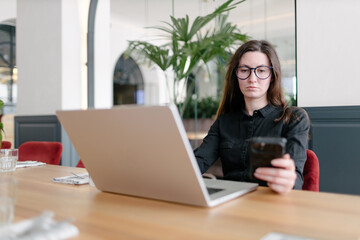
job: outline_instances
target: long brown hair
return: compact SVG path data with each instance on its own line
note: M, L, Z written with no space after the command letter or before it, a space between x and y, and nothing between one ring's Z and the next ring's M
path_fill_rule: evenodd
M276 122L282 120L285 122L289 121L291 113L290 112L284 97L281 84L281 70L280 61L274 48L268 41L262 40L252 40L243 44L238 48L228 64L228 68L225 79L225 84L222 97L217 112L217 117L226 113L237 111L243 106L245 106L244 96L240 90L235 70L238 66L240 60L245 53L250 52L260 52L266 54L272 67L271 82L267 94L267 98L270 103L275 106L283 108L283 114L279 119L275 119Z

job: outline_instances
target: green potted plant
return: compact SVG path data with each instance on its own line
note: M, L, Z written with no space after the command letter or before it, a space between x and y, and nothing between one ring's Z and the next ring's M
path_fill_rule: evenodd
M196 107L197 101L197 93L193 96L194 88L196 87L197 73L203 65L208 70L208 62L215 61L222 69L235 48L248 39L247 35L241 33L237 26L228 22L227 21L229 11L233 9L245 0L240 1L228 0L217 8L211 13L205 16L197 16L190 26L189 15L182 18L177 18L170 16L172 22L164 22L167 26L155 26L150 28L160 30L167 39L167 43L159 46L145 41L129 41L129 46L125 53L125 57L130 55L138 61L143 62L149 62L158 66L165 73L165 77L169 80L165 70L171 69L174 73L172 99L177 106L182 117L189 102L193 99ZM185 80L185 86L191 77L193 80L187 90L185 100L179 98L180 94L179 83L181 80ZM209 24L213 21L215 21L214 25Z
M197 132L195 131L203 132L207 132L213 123L215 118L218 107L220 100L220 96L216 97L212 97L208 96L200 99L197 101L197 105L195 108L195 104L196 98L191 98L189 102L184 109L183 118L183 123L185 128L187 132Z
M195 103L195 99L191 98L185 109L184 107L183 119L190 119L195 118L195 114L196 114L198 118L202 119L209 118L213 118L217 115L216 114L220 100L220 97L206 97L199 99L197 103L197 113L195 113L195 106L194 108Z
M15 171L16 167L16 163L18 159L18 149L1 149L0 150L0 176L2 172L3 173L11 172ZM4 126L2 122L0 122L0 148L1 148L1 143L3 136L4 130ZM0 102L0 115L2 114L1 110L4 104L4 103L1 99Z

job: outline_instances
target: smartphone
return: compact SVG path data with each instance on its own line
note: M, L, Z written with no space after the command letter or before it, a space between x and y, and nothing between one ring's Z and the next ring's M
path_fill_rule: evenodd
M250 177L255 180L254 173L257 167L273 167L270 162L273 159L281 157L285 154L285 150L287 141L285 138L277 137L253 137L250 142Z

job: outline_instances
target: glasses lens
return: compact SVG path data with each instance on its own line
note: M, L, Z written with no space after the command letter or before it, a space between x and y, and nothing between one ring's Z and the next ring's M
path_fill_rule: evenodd
M263 79L264 79L268 78L271 72L271 69L267 67L257 67L256 70L256 72L255 72L258 78Z
M245 67L239 67L238 69L237 67L237 71L236 74L238 78L243 80L249 77L251 73L251 70L249 68Z

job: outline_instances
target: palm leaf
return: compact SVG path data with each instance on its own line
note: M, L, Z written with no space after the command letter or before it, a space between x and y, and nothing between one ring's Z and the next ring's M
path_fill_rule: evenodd
M185 79L187 82L187 78L198 69L201 64L206 64L215 59L219 62L223 62L227 61L235 45L238 45L247 40L248 36L241 33L238 28L227 21L229 11L246 0L235 1L233 0L228 0L217 8L211 14L196 17L191 25L188 14L181 18L176 18L170 15L170 22L163 22L165 26L154 26L149 28L158 30L163 34L159 35L166 38L170 41L162 46L157 46L147 42L141 41L129 41L129 46L125 54L134 55L139 59L146 60L158 65L164 71L171 67L175 73L173 98L176 104L176 94L175 85L178 80ZM215 19L215 27L207 29L203 28ZM189 92L183 104L185 108L191 96L191 92ZM193 86L188 89L191 90Z
M140 56L144 55L145 56L157 65L164 71L169 67L171 62L171 58L169 56L169 49L167 49L163 47L154 45L147 42L141 41L129 41L129 46L125 52L125 55L128 56L132 55L132 53L136 52L135 56Z

